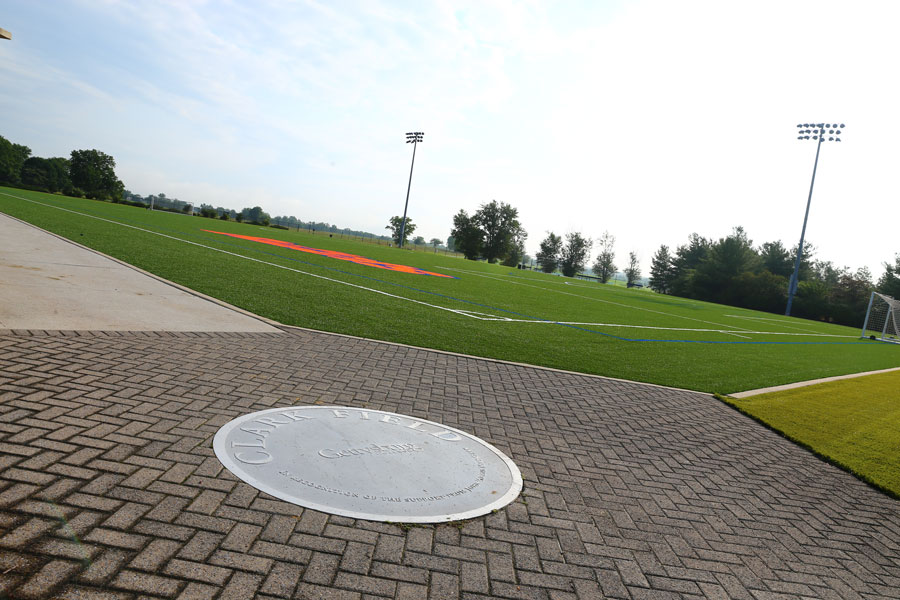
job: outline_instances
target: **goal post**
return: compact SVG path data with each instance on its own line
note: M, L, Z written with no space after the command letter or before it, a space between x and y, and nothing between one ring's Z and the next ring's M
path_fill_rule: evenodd
M872 291L862 330L861 337L874 339L896 343L900 343L900 301L886 295Z

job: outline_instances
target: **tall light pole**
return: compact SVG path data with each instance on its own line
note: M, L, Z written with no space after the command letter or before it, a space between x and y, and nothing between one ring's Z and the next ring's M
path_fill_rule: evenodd
M811 138L817 141L817 148L807 205L793 272L789 285L788 298L785 315L790 317L793 298L797 290L800 264L801 263L805 233L813 189L819 155L822 143L826 140L826 131L828 136L827 141L833 141L840 142L841 132L845 125L819 123L817 124L797 124L799 140L807 140Z
M413 170L414 164L415 154L417 143L422 142L424 133L422 132L408 132L406 135L406 143L413 143L414 146L408 187L404 209L403 218L401 224L401 229L399 243L399 247L402 249L405 235L406 217Z

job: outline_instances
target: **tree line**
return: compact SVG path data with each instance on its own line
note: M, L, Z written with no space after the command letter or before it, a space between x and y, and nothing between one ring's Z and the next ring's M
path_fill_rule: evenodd
M71 151L69 158L61 157L44 158L31 155L31 149L27 146L11 142L0 135L0 184L9 186L53 193L61 193L68 196L117 201L122 199L124 186L115 173L115 161L113 157L95 149Z
M385 228L391 231L390 237L385 236L381 236L382 239L391 239L393 243L399 246L406 246L409 242L410 235L415 231L416 226L408 216L405 220L405 228L403 217L397 216L392 216L389 220L388 224ZM439 247L443 247L443 241L438 238L432 238L427 243L423 236L419 235L412 239L412 244L416 246L430 244L436 252ZM453 249L452 244L445 247L452 251ZM401 235L403 239L403 243L401 245ZM372 234L365 234L370 236Z
M294 216L276 216L271 218L272 225L289 229L305 229L312 232L325 232L333 234L338 233L356 237L376 239L387 239L387 236L373 234L369 232L347 228L343 228L326 222L304 221Z
M154 194L143 196L134 193L126 188L123 193L122 202L133 206L151 208L155 210L159 210L171 212L176 212L188 214L193 212L194 203L180 200L176 198L168 196L164 193Z
M780 240L755 246L742 227L735 227L731 234L717 240L707 239L695 233L673 251L662 244L652 259L649 287L659 293L780 314L785 311L789 283L796 257L796 248L788 249ZM815 258L815 247L807 242L804 246L798 273L798 286L792 310L794 316L854 326L861 324L872 290L900 299L900 254L896 255L893 263L885 262L885 274L876 282L867 267L854 270ZM513 267L525 257L524 245L527 235L519 222L517 209L508 204L493 201L482 205L471 215L461 209L454 217L448 248L462 252L467 259L481 259ZM549 231L540 243L536 258L537 266L546 273L559 271L563 276L572 277L584 273L595 241L577 232L568 233L563 237ZM607 231L596 241L600 249L590 269L601 283L607 283L617 272L615 261L615 237ZM632 251L623 270L628 287L639 285L642 276L637 253ZM395 217L389 227L399 236L400 217ZM409 234L415 228L409 222L406 227Z
M660 293L780 314L785 311L789 283L796 259L796 249L787 249L780 240L755 246L742 227L735 227L731 234L717 240L711 240L694 233L673 252L663 244L652 257L649 286ZM804 246L799 267L798 286L791 315L810 319L827 321L852 326L861 326L872 290L876 290L894 297L900 296L900 254L896 255L894 264L884 263L887 272L875 283L871 273L866 267L855 270L815 258L815 247L807 242Z
M537 263L542 271L549 273L559 270L563 276L573 277L584 272L593 244L593 239L584 237L579 231L566 234L565 240L551 231L541 243L536 258ZM597 240L600 250L591 268L597 279L604 285L614 276L618 268L615 263L615 237L607 231ZM623 270L628 288L638 285L642 276L636 251L629 253L628 266Z
M474 260L483 259L491 263L501 262L507 266L515 266L526 258L524 245L527 235L518 218L518 210L509 204L493 201L483 204L470 216L463 208L454 216L451 233L446 242L446 248L450 251L462 253L466 259ZM411 218L407 217L392 216L385 228L390 230L393 242L399 246L407 244L416 227ZM432 238L428 243L436 249L444 242L438 238ZM424 237L417 236L412 243L421 245L426 243Z

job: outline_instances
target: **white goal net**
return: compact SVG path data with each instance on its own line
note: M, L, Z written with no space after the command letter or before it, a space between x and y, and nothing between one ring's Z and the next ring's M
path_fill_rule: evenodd
M900 301L886 295L874 291L871 296L862 331L862 336L885 341L900 343Z

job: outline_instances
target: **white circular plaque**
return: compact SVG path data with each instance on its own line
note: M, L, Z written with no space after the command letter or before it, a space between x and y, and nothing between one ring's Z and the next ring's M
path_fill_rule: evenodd
M387 412L347 407L306 406L271 409L244 415L224 425L214 437L214 451L223 465L239 478L258 489L280 499L323 512L367 520L418 523L431 523L474 518L511 503L522 490L522 476L513 461L487 442L462 431L426 420Z

